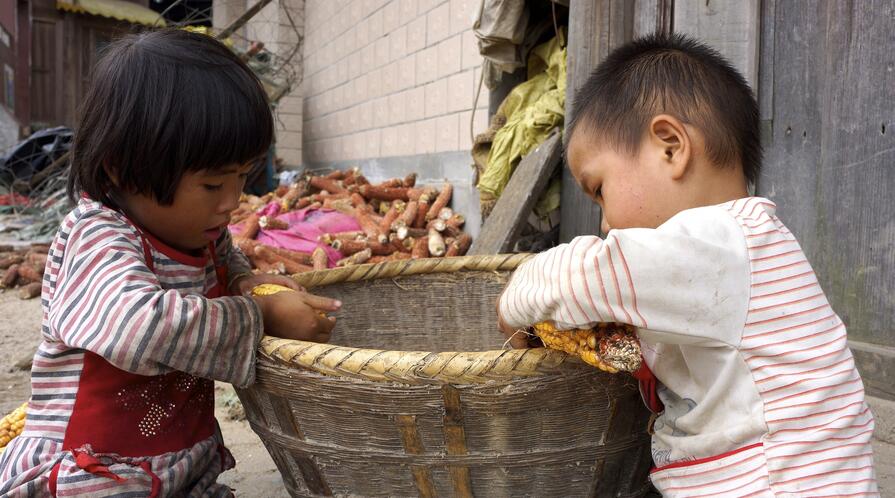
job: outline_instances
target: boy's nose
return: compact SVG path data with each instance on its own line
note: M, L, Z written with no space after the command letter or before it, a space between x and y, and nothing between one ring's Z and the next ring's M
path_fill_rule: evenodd
M601 225L601 232L604 234L608 233L611 229L611 228L605 216L605 214L602 218Z

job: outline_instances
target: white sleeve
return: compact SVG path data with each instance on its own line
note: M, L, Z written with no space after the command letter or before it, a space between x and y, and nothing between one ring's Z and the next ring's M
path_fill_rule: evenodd
M551 319L561 328L589 327L598 322L621 322L649 330L654 341L676 344L690 344L720 341L734 346L739 343L748 306L750 291L750 271L745 238L742 229L728 213L717 206L683 211L656 229L635 229L611 230L605 240L592 236L584 236L540 254L520 267L512 278L499 303L501 316L509 326L520 327Z

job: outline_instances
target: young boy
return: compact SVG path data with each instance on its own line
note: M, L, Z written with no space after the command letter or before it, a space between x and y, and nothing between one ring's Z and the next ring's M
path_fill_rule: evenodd
M581 187L602 207L604 239L586 235L535 257L517 271L498 303L501 328L517 347L526 343L514 330L549 319L562 328L587 327L599 322L621 322L637 326L645 363L659 381L657 392L643 392L650 408L660 414L654 426L652 481L665 497L721 496L779 497L878 496L870 441L875 422L864 400L863 385L847 345L845 326L831 308L797 240L777 218L772 201L748 196L747 185L759 176L761 157L758 106L743 77L713 50L689 38L677 35L642 38L616 50L600 65L577 95L568 132L567 163Z

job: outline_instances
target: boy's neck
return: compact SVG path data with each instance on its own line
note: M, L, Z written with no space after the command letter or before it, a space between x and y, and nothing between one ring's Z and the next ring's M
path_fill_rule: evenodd
M699 178L698 184L693 185L690 198L693 202L693 207L699 207L717 205L750 196L746 180L742 173L742 169L737 167L719 167L711 164L710 174L706 174Z

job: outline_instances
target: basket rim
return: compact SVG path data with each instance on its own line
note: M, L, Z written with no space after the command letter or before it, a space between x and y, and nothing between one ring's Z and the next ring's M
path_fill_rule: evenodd
M575 368L586 368L585 364L578 359L562 352L546 348L440 352L389 350L358 348L263 336L259 349L262 357L325 375L355 378L376 381L411 383L483 383L520 377L541 376L555 373L563 365ZM293 275L297 283L309 289L340 283L422 274L473 271L512 271L533 256L529 254L505 254L407 260L353 266Z

